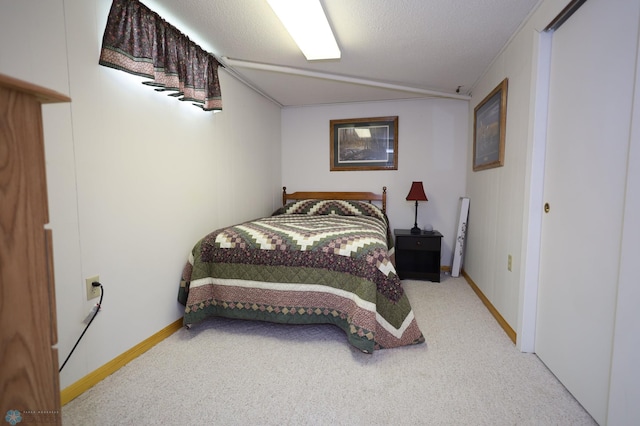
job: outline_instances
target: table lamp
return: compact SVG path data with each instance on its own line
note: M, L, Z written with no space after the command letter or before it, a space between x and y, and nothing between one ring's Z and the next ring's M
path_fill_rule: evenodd
M422 182L417 182L413 181L410 191L406 198L407 201L415 201L415 216L414 227L410 230L411 234L420 234L421 231L417 224L418 201L429 201L425 193Z

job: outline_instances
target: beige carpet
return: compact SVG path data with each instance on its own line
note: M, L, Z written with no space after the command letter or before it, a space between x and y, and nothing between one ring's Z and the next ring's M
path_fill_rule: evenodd
M362 354L347 344L344 333L335 326L300 326L220 319L207 321L189 330L180 330L70 403L63 407L63 424L72 425L381 425L594 425L594 421L546 368L535 355L520 353L464 280L444 275L441 283L404 280L405 287L427 344L378 351L372 355Z

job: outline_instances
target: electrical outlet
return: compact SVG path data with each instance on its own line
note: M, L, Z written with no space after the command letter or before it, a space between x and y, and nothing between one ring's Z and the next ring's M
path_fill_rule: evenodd
M99 276L97 275L95 276L89 277L85 279L86 286L87 300L92 300L92 299L100 297L100 292L101 294L100 288L99 286L95 287L91 284L94 282L99 282Z
M508 271L512 271L512 256L510 253L508 256Z

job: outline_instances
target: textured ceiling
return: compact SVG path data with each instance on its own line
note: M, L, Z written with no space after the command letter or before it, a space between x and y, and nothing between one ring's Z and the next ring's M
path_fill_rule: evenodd
M230 59L229 70L283 106L398 99L427 96L429 91L454 95L460 85L460 95L467 95L512 35L540 0L321 0L342 53L341 60L307 61L288 34L265 0L141 0L145 4L217 57ZM244 67L246 62L273 65L288 68L267 71ZM290 69L316 72L312 77L288 73ZM388 84L383 89L371 85L378 82Z

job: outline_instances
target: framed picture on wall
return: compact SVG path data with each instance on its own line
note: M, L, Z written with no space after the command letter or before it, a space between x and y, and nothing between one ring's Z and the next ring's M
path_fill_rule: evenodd
M504 165L505 137L506 125L507 100L508 80L505 78L499 85L476 106L474 110L473 162L473 171L479 171Z
M398 117L394 116L384 117L330 120L330 171L377 170L398 170Z

